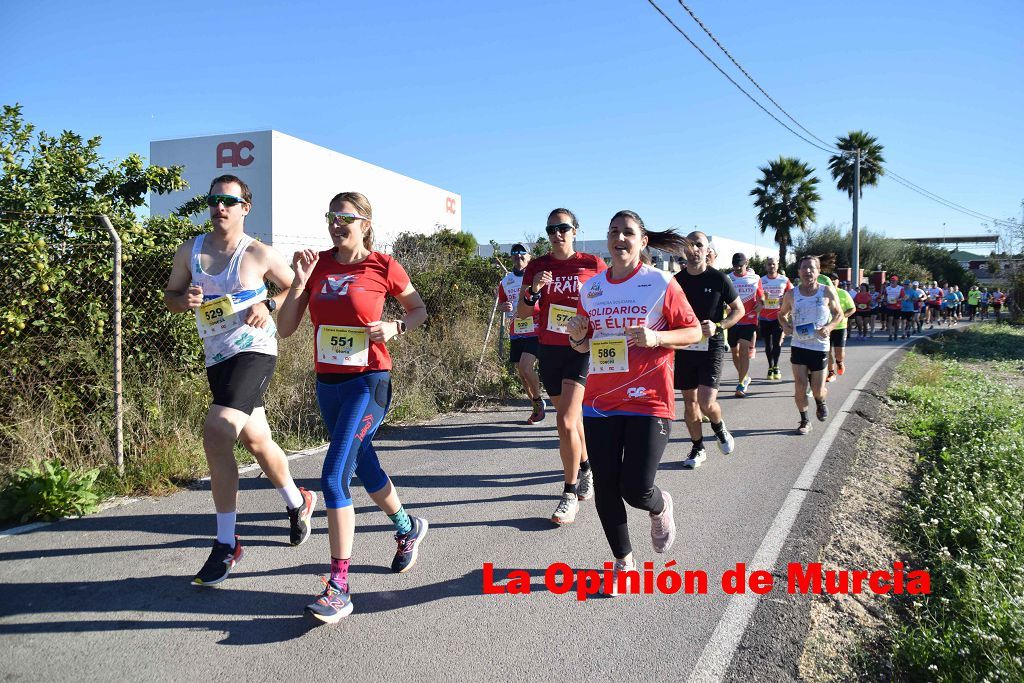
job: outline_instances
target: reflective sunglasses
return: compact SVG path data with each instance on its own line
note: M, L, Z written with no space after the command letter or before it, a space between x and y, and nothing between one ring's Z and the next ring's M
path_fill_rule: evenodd
M370 219L357 214L338 212L332 212L328 211L325 215L328 225L333 225L336 221L340 220L347 225L351 224L357 220L368 220Z
M221 204L228 208L232 207L240 203L244 204L247 203L242 197L224 194L211 194L206 197L208 206L211 208Z
M523 250L514 250L509 253L513 256L523 256L527 255L528 252L527 252Z
M546 226L545 231L550 236L554 235L556 232L564 234L574 229L574 226L568 223L561 223L559 224Z

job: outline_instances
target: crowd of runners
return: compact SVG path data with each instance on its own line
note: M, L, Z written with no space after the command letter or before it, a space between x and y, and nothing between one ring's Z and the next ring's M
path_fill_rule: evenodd
M762 276L751 271L746 254L734 253L728 275L714 268L718 255L705 232L650 231L636 212L624 210L611 217L606 234L610 261L574 250L579 224L573 212L561 207L549 213L545 228L552 251L534 260L523 244L512 245L512 269L497 285L497 299L506 316L511 345L509 357L533 406L525 424L546 420L545 392L553 405L564 481L550 521L560 526L574 523L582 501L593 499L613 560L612 594L617 593L617 576L637 569L627 528L627 505L649 513L653 551L664 553L676 536L672 496L654 482L676 419L676 391L680 391L690 448L682 466L696 469L707 459L704 423L710 426L709 438L724 455L737 448L717 398L727 349L736 375L735 397L744 398L751 392L751 360L762 339L770 383L792 378L798 435L812 430L811 403L816 421L828 420L827 385L846 373L847 338L887 334L889 341L921 332L924 325L954 325L964 318L1000 318L1006 294L973 287L965 294L932 281L928 287L894 277L878 292L865 284L855 289L822 271L818 256L800 256L796 281L790 281L771 257ZM279 253L244 234L244 221L253 203L247 184L228 174L213 180L207 198L213 230L183 243L175 255L164 299L170 311L193 313L204 346L211 401L203 433L216 520L216 539L193 583L206 587L225 580L244 554L235 529L239 474L232 448L237 441L250 451L282 498L292 546L310 538L312 514L321 495L325 505L330 556L321 591L305 610L322 622L335 623L353 611L349 580L355 522L351 488L353 475L392 524L397 547L390 570L401 573L414 567L429 522L407 513L374 448L373 439L391 404L390 341L424 324L428 312L401 263L374 248L372 205L359 192L341 192L327 202L325 218L332 249L296 251L289 265ZM283 452L272 438L262 400L275 368L278 335L288 337L303 325L307 311L312 330L316 397L331 440L323 462L320 494L296 487ZM651 265L650 248L678 255L683 267L674 275ZM399 320L382 319L387 296L395 298L405 312ZM782 349L788 338L790 363L783 369ZM267 280L279 290L269 297Z

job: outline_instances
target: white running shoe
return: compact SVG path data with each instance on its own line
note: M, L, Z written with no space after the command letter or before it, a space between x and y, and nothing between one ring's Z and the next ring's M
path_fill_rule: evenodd
M565 525L574 522L579 507L577 495L572 493L563 493L559 503L550 520L558 525Z
M683 467L689 469L694 469L699 466L707 457L706 449L694 445L692 448L688 458L683 461Z
M663 553L669 550L674 542L676 533L676 527L673 514L673 502L669 493L663 490L662 495L664 506L662 513L656 515L650 514L652 547L656 553Z
M734 450L735 442L733 437L729 431L723 425L721 433L716 435L717 440L720 451L724 454L729 454Z
M594 479L593 470L591 469L585 472L581 470L579 473L577 485L577 496L578 500L582 501L591 500L594 496L594 490L593 485Z
M636 573L637 569L636 564L634 559L631 556L629 560L623 559L616 559L614 563L612 577L611 590L606 593L609 597L616 597L620 595L618 590L619 586L619 578L620 574L631 571Z

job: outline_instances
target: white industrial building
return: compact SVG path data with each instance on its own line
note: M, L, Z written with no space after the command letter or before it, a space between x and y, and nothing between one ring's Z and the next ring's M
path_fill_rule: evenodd
M367 196L373 207L373 223L377 247L387 247L400 232L428 233L443 228L461 232L462 210L460 195L273 130L155 141L150 144L150 163L162 166L181 165L190 188L176 193L150 196L150 215L166 215L197 195L206 193L212 178L230 173L246 181L253 194L253 207L246 220L247 233L275 247L287 256L297 248L327 248L331 245L324 216L331 198L342 191L357 191ZM207 219L205 212L192 218L200 223Z

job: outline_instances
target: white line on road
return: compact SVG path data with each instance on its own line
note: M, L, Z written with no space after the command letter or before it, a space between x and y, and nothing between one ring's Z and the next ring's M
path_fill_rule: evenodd
M826 455L854 403L877 370L894 354L913 340L908 340L891 350L879 359L859 381L842 405L839 412L826 429L787 496L754 557L748 565L752 569L774 569L776 562L795 521L796 517ZM758 603L760 597L749 592L732 597L688 679L690 683L716 683L723 680Z

